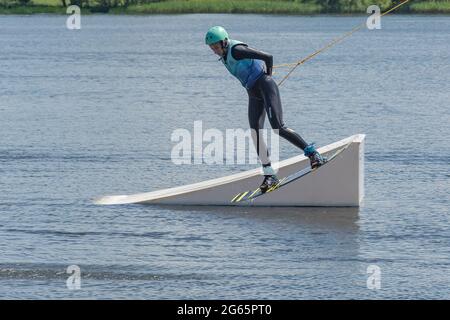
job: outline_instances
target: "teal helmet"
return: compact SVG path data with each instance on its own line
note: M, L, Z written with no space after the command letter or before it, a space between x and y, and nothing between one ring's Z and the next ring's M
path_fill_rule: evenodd
M222 27L220 26L214 26L209 29L205 37L205 42L207 45L211 45L215 43L229 38L227 31Z

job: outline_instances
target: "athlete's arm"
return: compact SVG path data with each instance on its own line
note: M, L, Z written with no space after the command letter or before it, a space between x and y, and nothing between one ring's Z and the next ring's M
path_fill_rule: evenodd
M231 53L234 59L238 60L245 59L255 59L262 60L266 63L267 74L271 75L272 73L273 61L273 56L270 54L260 51L254 49L242 44L238 44L233 47Z

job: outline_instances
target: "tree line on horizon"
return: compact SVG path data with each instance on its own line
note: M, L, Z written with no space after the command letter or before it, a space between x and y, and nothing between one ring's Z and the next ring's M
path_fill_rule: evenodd
M383 8L387 8L395 4L402 2L404 0L271 0L271 2L292 2L308 4L314 4L322 6L325 12L338 12L343 8L365 8L373 4L378 5ZM82 8L101 8L106 9L123 7L121 8L126 8L130 6L142 5L159 2L167 2L172 0L53 0L47 0L48 6L51 3L57 4L59 2L62 7L67 7L71 5L76 5ZM0 5L5 7L21 5L22 6L28 6L37 5L31 0L0 0ZM450 0L420 0L420 2L427 2L431 3L436 2L450 2ZM246 0L236 0L243 3ZM233 2L233 0L222 0L227 1ZM38 3L42 5L41 2Z

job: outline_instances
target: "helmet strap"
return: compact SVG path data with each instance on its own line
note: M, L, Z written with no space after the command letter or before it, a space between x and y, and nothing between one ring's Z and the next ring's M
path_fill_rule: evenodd
M227 39L223 40L220 41L222 50L224 51L224 55L226 53L228 46L229 43Z

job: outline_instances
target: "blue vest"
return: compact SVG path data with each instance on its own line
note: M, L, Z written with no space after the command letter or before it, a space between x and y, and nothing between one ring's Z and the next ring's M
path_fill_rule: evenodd
M237 60L233 58L232 53L232 49L235 45L244 43L236 40L229 40L229 44L228 48L226 62L224 58L222 61L230 73L237 78L246 89L250 89L265 71L265 65L264 61L256 59L247 59Z

